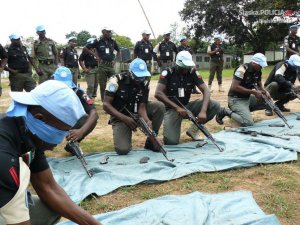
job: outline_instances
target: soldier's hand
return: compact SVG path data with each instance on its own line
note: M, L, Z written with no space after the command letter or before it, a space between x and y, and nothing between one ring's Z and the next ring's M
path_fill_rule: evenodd
M36 71L39 76L40 76L44 75L43 71L42 71L39 69Z
M123 121L131 130L136 131L138 125L135 121L135 120L130 117L126 116L123 120Z
M178 107L177 106L176 111L181 117L187 119L185 118L189 118L188 117L186 110L182 109L184 108Z
M66 138L68 142L69 141L73 141L74 142L79 140L83 138L84 135L82 131L80 130L82 129L72 129L74 130L70 130L69 133Z
M197 122L201 124L205 124L207 121L207 116L205 112L200 112L197 117Z
M152 126L152 120L151 122L150 120L146 122L148 126L152 129L153 129Z
M262 99L263 95L261 91L257 90L254 92L255 97L259 100L257 101L262 101Z
M89 69L85 68L83 70L84 73L89 73Z

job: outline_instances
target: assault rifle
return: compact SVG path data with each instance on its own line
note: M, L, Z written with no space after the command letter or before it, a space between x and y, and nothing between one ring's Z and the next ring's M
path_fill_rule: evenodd
M270 99L266 96L267 95L263 93L262 96L262 98L265 103L278 117L282 119L282 121L286 124L288 128L292 129L293 126L289 125L286 118L285 117L281 111L274 103L270 97ZM253 87L257 90L259 90L257 86L256 85Z
M254 137L257 137L258 135L277 138L284 140L290 140L290 138L287 138L279 136L273 134L267 133L260 131L261 132L257 131L251 130L244 128L239 128L235 129L229 128L231 129L225 129L225 131L230 132L234 132L244 134L250 135Z
M83 151L81 149L78 142L69 142L70 150L70 152L74 154L80 161L87 174L90 178L93 176L93 173L87 169L87 163L84 157Z
M174 160L175 159L170 159L167 157L167 153L163 146L159 141L157 138L157 134L152 130L143 118L136 114L134 114L125 107L124 108L131 118L138 124L138 128L147 136L155 147L157 149L161 152L168 161L173 162Z
M290 90L292 94L293 95L297 98L300 99L300 94L295 91L295 90L292 89Z
M193 122L196 127L209 139L210 139L213 144L218 148L220 152L222 152L225 150L219 146L216 142L216 141L207 129L203 124L199 124L197 121L197 117L195 117L191 111L184 106L176 96L172 96L180 105L187 113L188 117L189 120Z

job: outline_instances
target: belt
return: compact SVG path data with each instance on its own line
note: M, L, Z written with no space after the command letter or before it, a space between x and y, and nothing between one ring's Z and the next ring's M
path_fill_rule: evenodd
M66 67L71 69L78 68L79 68L77 64L77 66L66 65Z
M39 60L38 59L39 63L47 65L53 64L54 62L54 60L50 59L46 60Z
M173 61L171 60L160 60L165 63L169 63Z
M101 60L100 63L103 64L111 66L113 66L113 62L109 61Z

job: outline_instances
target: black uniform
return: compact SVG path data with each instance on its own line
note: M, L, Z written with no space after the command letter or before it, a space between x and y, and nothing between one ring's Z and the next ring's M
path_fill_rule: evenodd
M94 55L91 54L83 51L80 55L79 57L79 61L83 61L85 66L88 68L96 68L97 66L97 62Z
M293 67L289 65L287 61L283 61L278 63L277 63L269 75L264 85L265 87L269 85L269 84L273 82L277 82L279 86L278 91L281 92L289 92L292 86L295 82L298 74L297 75L298 70Z
M160 60L163 61L173 61L174 57L174 53L177 54L178 52L178 51L175 44L173 42L169 41L162 41L159 45L158 49L160 53Z
M241 81L240 85L245 88L249 89L253 89L255 85L257 85L261 80L262 72L260 71L256 71L253 67L251 63L246 63L235 69L233 79L240 81ZM228 94L228 96L240 98L249 98L250 94L244 94L234 91L231 87Z
M49 168L49 166L43 151L36 148L32 140L29 136L29 132L24 123L23 118L19 117L5 117L0 120L0 156L1 160L0 167L0 177L1 175L0 184L0 208L10 201L14 196L19 188L19 157L23 157L24 161L29 164L29 168L32 173L37 173L45 170ZM34 156L30 163L30 156Z
M0 45L0 59L4 59L7 58L7 54L5 50L1 44Z
M120 51L119 47L116 41L112 39L104 40L102 37L100 40L96 41L92 44L87 45L86 47L92 47L96 48L98 54L101 60L102 60L105 62L111 63L115 58L114 51L114 50L119 51Z
M154 56L154 58L155 58L153 50L153 46L150 41L146 42L143 40L137 42L134 48L134 52L137 56L139 58L143 60L147 63L151 63L150 62Z
M61 58L64 59L64 63L66 67L71 68L79 68L78 63L78 59L79 59L77 51L75 48L67 47L63 49L60 55Z
M186 75L179 74L178 69L175 67L171 68L173 69L169 69L162 72L160 76L159 83L166 85L166 95L169 96L175 96L180 100L182 104L186 105L189 101L194 87L195 85L197 86L203 84L204 82L201 75L199 75L197 70L194 68ZM179 95L179 91L180 87L184 89L184 97L180 97ZM175 99L171 98L169 99L173 101L173 102L179 105L179 104Z
M297 37L291 37L293 36L289 35L287 37L286 35L284 42L285 46L287 46L291 49L299 53L299 49L298 48L300 45L300 37L296 36ZM286 54L286 59L290 59L288 58L293 54L287 51Z
M182 45L181 45L177 47L177 50L178 52L183 51L187 51L191 54L192 54L192 50L190 46L186 46L186 47Z
M214 53L211 57L211 61L218 62L223 61L223 56L224 52L221 45L219 45L219 46L214 43L212 44L211 45L211 51L215 51L216 48L219 48L219 50L215 55Z
M30 68L30 64L26 55L26 50L24 46L20 47L21 46L16 46L10 45L8 49L7 55L8 57L8 67L12 69L16 70L20 73L28 73Z
M149 92L149 81L146 81L146 85L143 85L139 86L134 83L131 79L132 79L128 73L129 72L126 72L119 74L112 77L108 83L107 87L105 91L105 95L109 96L114 98L112 104L118 111L122 111L122 113L128 115L126 111L122 109L126 106L126 108L132 112L136 113L139 103L146 103L148 102ZM115 84L118 84L118 89L116 90L117 85ZM115 81L113 82L110 81Z

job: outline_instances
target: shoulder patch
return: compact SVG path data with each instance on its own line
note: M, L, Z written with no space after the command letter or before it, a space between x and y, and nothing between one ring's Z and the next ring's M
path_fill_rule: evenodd
M235 76L241 79L243 79L244 75L244 74L248 68L248 66L246 65L242 65L235 71L234 76Z
M166 77L168 75L168 71L167 70L163 70L161 73L160 78L162 78L162 79Z
M106 88L105 90L112 93L116 93L118 89L119 85L118 84L118 78L115 76L114 76L110 78L107 83Z
M195 73L199 79L202 79L202 75L200 75L199 71L196 70Z

